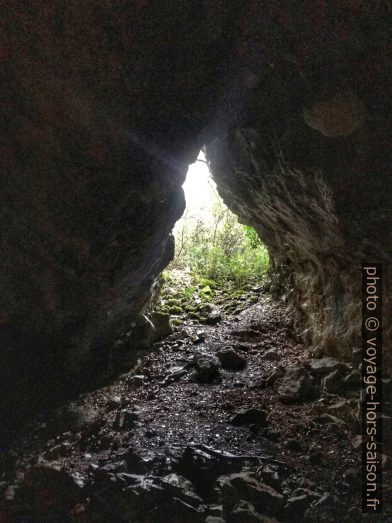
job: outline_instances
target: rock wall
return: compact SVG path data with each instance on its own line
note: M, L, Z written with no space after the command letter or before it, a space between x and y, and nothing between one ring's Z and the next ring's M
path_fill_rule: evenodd
M387 3L338 1L331 6L322 1L294 5L288 1L168 1L46 2L39 0L28 6L18 2L3 7L0 19L2 41L2 148L0 315L2 393L7 407L63 394L62 384L74 391L108 371L115 342L133 330L139 312L148 299L154 280L170 259L173 247L169 232L185 206L181 186L189 162L193 161L203 144L208 144L208 156L224 199L243 220L256 226L290 281L292 301L313 341L346 355L358 332L359 263L368 257L390 263L391 185L390 9Z
M390 227L392 198L389 188L392 183L390 142L392 105L388 95L391 77L391 44L385 40L391 33L387 26L392 14L389 9L372 8L364 3L339 2L329 7L322 2L298 5L298 11L290 10L287 2L279 2L264 11L257 2L251 7L245 22L247 38L242 44L240 60L248 75L243 85L241 106L223 132L219 130L208 148L208 157L222 197L244 222L254 225L268 246L286 281L285 295L295 310L297 326L311 343L329 353L350 359L352 346L360 345L361 292L361 262L378 261L384 262L385 299L384 304L385 340L391 339L390 311L390 288L391 234ZM389 345L386 341L386 355L390 362Z
M61 383L68 382L71 391L89 383L110 370L111 353L115 341L132 331L139 312L149 297L154 280L171 259L174 245L169 233L184 209L182 186L189 163L195 160L202 145L199 136L207 114L211 113L218 97L216 63L223 59L229 45L225 38L219 39L223 26L229 29L236 14L218 4L201 6L199 2L140 2L116 1L83 3L72 1L65 2L38 1L28 5L15 3L3 7L0 19L2 41L2 171L1 210L0 335L2 340L0 367L4 406L20 405L33 396L50 397L62 395ZM129 351L136 349L130 341Z

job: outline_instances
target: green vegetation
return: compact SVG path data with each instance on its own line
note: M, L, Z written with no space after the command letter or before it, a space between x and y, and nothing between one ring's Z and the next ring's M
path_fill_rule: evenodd
M200 199L200 192L195 194L199 196L198 205L189 205L185 214L174 230L176 245L175 258L161 277L160 295L155 305L156 310L171 316L171 326L178 327L185 322L203 325L214 325L220 322L224 317L237 315L242 311L258 302L261 286L265 283L269 265L269 255L255 229L249 226L240 224L236 216L230 212L218 194L211 179Z
M179 326L188 321L198 324L214 324L222 319L222 315L235 315L250 306L258 302L260 290L260 276L256 281L244 283L232 280L227 280L220 282L209 280L187 270L171 269L163 273L161 281L162 285L159 297L155 305L155 310L161 313L170 315L172 326ZM176 306L170 305L175 299L180 304Z
M240 224L237 218L225 205L221 199L214 206L212 219L207 222L200 220L184 220L176 235L176 256L170 267L181 270L188 270L194 277L208 279L202 290L204 294L213 293L214 284L232 281L242 284L265 275L269 266L269 259L267 250L260 239L256 231L252 227Z

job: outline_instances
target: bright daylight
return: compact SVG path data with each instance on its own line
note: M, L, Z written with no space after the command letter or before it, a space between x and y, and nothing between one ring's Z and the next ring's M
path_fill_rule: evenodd
M231 302L227 304L229 311L242 311L249 297L249 289L265 280L269 264L268 252L253 228L239 223L237 218L228 208L219 195L214 181L209 170L204 153L201 151L196 162L190 165L183 188L186 200L186 208L182 217L176 224L173 232L176 243L175 258L163 275L164 284L161 295L162 301L162 312L170 313L173 325L180 325L190 319L194 323L205 323L220 321L221 315L216 312L216 304L224 295ZM240 305L235 302L236 297L241 298Z

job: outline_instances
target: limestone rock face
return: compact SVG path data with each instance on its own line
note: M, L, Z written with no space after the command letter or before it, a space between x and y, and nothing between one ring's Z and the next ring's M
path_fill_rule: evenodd
M172 258L174 246L170 231L184 210L183 182L189 163L194 162L202 145L200 132L207 113L212 114L218 97L216 67L229 47L221 31L236 17L217 2L206 2L203 8L199 2L107 2L103 5L83 4L73 0L57 6L39 0L27 9L15 5L3 8L0 20L2 42L2 141L0 313L0 363L3 404L22 404L29 399L31 390L42 397L60 395L63 384L68 382L71 390L95 381L97 376L107 373L114 341L133 331L139 313L148 300L155 279Z
M392 218L391 129L391 40L388 6L341 1L325 8L324 1L298 4L272 1L230 1L106 2L101 5L76 1L54 3L38 0L29 6L5 5L0 20L2 71L2 160L0 263L0 379L5 406L35 403L88 384L107 373L114 342L132 332L156 278L174 254L170 230L185 208L181 186L188 166L204 144L220 191L227 204L244 222L254 225L268 246L299 322L311 341L338 355L348 354L350 345L358 345L360 306L360 263L368 260L384 262L385 320L390 317L389 298ZM383 337L390 340L390 323L386 324Z
M349 359L352 346L359 342L361 309L361 263L372 260L383 262L385 288L390 288L391 234L391 193L387 188L392 182L390 141L392 134L390 115L392 107L386 95L389 89L385 79L391 79L391 68L386 64L392 55L390 43L384 46L387 29L380 12L338 1L331 12L323 11L319 1L310 8L300 7L297 13L279 4L265 12L256 1L253 23L248 23L248 43L241 59L258 79L248 90L241 108L236 111L233 104L227 112L235 115L223 132L220 128L208 147L207 154L221 197L243 222L254 226L268 246L285 287L284 295L297 312L298 327L307 340L330 354ZM384 292L385 336L391 338L390 296ZM365 23L360 27L349 20L349 12ZM336 16L334 22L329 17L333 10ZM283 37L283 26L289 31ZM328 37L330 29L335 37Z

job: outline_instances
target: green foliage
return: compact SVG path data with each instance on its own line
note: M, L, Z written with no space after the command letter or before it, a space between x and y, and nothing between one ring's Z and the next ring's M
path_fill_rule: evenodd
M262 242L256 231L253 227L246 225L243 226L243 227L245 235L248 239L251 247L255 249L262 245Z
M239 224L237 217L219 200L214 206L212 219L206 223L199 220L194 221L190 220L184 222L176 238L176 255L171 267L182 270L189 270L193 276L199 278L200 285L197 292L205 298L212 295L217 282L234 281L242 283L263 275L267 272L269 265L269 258L267 250L256 232L252 227Z

